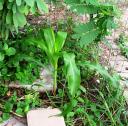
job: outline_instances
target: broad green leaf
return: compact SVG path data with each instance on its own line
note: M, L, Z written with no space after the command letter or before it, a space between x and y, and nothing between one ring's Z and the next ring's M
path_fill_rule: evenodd
M16 113L20 115L23 115L23 109L19 107L16 109Z
M11 56L11 55L15 55L16 51L15 48L11 47L6 50L4 51L6 51L6 55Z
M94 6L99 5L98 0L86 0L86 1L87 4L96 5Z
M7 40L9 36L9 29L6 29L5 32L5 40Z
M28 15L29 13L29 7L27 6L25 6L25 15Z
M17 12L16 6L17 5L13 4L12 10L14 14Z
M13 2L15 0L9 0L9 2Z
M55 52L59 52L62 48L64 45L67 35L67 33L65 32L58 32L56 37L55 46Z
M15 14L13 14L13 22L16 29L18 28L18 23L17 18Z
M33 7L34 5L35 0L24 0L28 6Z
M0 62L4 60L4 54L2 53L0 53Z
M6 112L8 112L12 111L13 107L13 104L8 101L6 102L4 107Z
M0 2L0 10L4 9L3 8L3 4L4 3Z
M33 14L35 14L36 10L36 6L34 6L30 8L30 12Z
M28 37L30 38L26 38L25 41L26 42L31 45L35 45L43 51L47 52L47 48L44 41L42 39L38 38Z
M44 29L44 33L45 41L46 44L45 44L48 50L47 51L51 54L55 53L54 52L55 40L55 38L54 31L50 28L46 29Z
M48 11L48 7L45 3L44 0L36 0L37 5L40 11L47 13L50 11Z
M3 113L2 115L2 119L5 121L9 119L10 118L10 114L8 113Z
M7 14L6 18L6 22L7 24L11 24L12 22L12 13L9 11Z
M25 14L26 7L23 5L19 6L17 8L19 12L23 14L24 12Z
M14 3L8 3L7 8L7 9L12 10L13 4Z
M66 73L66 77L68 81L68 87L71 94L73 98L77 92L77 91L80 87L80 83L81 79L80 75L80 71L77 67L75 61L75 55L73 54L67 53L65 52L63 56L64 56L64 60Z
M16 0L17 7L18 6L20 6L22 1L20 0Z
M21 13L17 12L14 14L13 15L13 19L15 26L19 27L17 26L22 27L25 25L26 25L27 22L26 19L25 15Z
M8 49L8 47L7 43L4 43L3 49L6 50Z

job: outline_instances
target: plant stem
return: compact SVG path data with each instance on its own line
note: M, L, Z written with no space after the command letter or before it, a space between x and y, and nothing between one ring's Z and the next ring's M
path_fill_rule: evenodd
M55 63L54 68L54 81L53 90L54 96L56 94L57 84L57 73L58 63L58 59Z

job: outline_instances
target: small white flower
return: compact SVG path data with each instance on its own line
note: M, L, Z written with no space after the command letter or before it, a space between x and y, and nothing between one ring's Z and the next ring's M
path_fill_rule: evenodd
M100 80L96 80L97 83L100 83Z

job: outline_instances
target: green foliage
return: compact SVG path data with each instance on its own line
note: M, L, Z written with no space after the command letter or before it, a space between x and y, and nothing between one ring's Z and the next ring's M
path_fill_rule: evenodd
M64 73L66 73L66 77L68 81L68 86L70 93L73 97L75 96L78 89L79 89L81 80L80 79L80 71L77 67L75 61L75 55L73 54L69 54L65 52L64 55L65 68L63 69L67 72Z
M42 34L40 38L39 37L38 35L37 38L28 38L26 41L30 43L38 46L41 50L45 52L54 70L54 75L53 73L54 79L54 91L56 91L57 85L57 72L58 64L58 60L61 54L61 50L64 45L66 39L67 33L63 32L59 32L55 35L54 31L52 31L54 30L50 28L48 29L44 29ZM43 37L44 34L44 39Z
M54 92L56 91L57 85L57 78L58 62L59 58L63 55L62 49L64 45L67 35L67 33L63 32L58 32L55 34L53 30L54 29L48 28L50 29L44 29L42 34L40 39L38 35L37 37L39 38L30 38L26 39L26 41L32 44L34 44L36 45L45 52L54 70L53 74L54 80ZM64 53L64 55L66 74L68 81L68 86L71 94L74 98L74 96L76 92L79 87L80 83L80 73L75 64L75 56L72 54ZM67 60L72 57L72 61L71 58L69 63ZM71 77L71 74L75 75ZM77 80L77 84L76 82Z
M0 106L0 110L2 110L2 114L0 118L3 119L0 121L8 120L6 119L10 118L10 114L13 114L20 117L23 117L29 110L38 106L40 106L40 103L39 94L34 92L28 93L30 92L25 93L24 96L18 96L17 92L14 92L14 93L10 91L7 87L3 86L1 88L0 86L0 90L4 89L6 89L6 93L5 94L5 90L4 90L4 94L0 95L1 100L0 101L1 101ZM3 98L6 97L6 100ZM14 94L11 94L12 93Z
M127 37L125 37L122 33L119 37L118 44L120 48L123 55L127 58L128 58L128 41Z
M66 110L66 116L65 116L67 124L67 126L75 126L80 124L83 125L93 126L102 125L100 126L109 125L118 126L122 125L127 125L128 123L126 117L127 119L127 114L125 106L126 104L124 98L122 94L123 93L117 85L117 87L113 86L112 81L108 81L108 77L107 79L106 74L108 75L108 72L104 69L99 65L94 64L89 66L91 70L91 67L99 69L100 66L102 69L98 70L97 72L101 74L102 76L97 77L99 76L96 75L92 77L96 79L100 81L99 82L95 81L84 81L83 82L84 78L82 78L83 85L77 93L77 94L76 98L72 101L72 104L68 104L66 103L62 108L65 112ZM82 67L85 68L87 67L87 64L83 64ZM64 92L64 94L63 99L67 98L67 94L66 96ZM70 109L71 105L74 109L72 110ZM115 80L115 77L111 77L111 78ZM118 81L119 81L117 77L116 79ZM88 85L86 84L89 83Z
M106 70L99 64L92 63L85 61L87 62L80 62L79 65L83 67L83 66L88 68L92 70L94 70L99 73L104 77L107 78L105 79L110 81L110 84L113 84L110 86L113 86L117 88L118 86L119 88L119 81L118 83L119 77L119 76L115 74L114 76L113 74L113 76L109 74L107 70Z
M1 50L0 55L0 80L5 82L10 81L18 81L23 84L31 84L35 79L39 77L40 69L42 65L43 67L42 63L44 62L43 60L43 56L41 50L35 46L30 45L27 43L26 43L24 39L18 39L14 41L10 40L6 41L0 43L1 47L0 45Z
M6 95L8 90L8 89L9 88L4 85L0 85L0 97L2 97Z
M7 43L4 43L4 45L0 47L1 48L0 57L0 61L2 62L6 56L10 56L15 55L16 51L15 48L11 47L8 47Z
M0 21L1 19L0 24L0 38L7 39L11 30L11 32L15 31L18 32L18 28L21 28L25 26L27 22L26 17L30 12L33 14L36 12L37 12L38 8L42 13L42 11L44 12L48 12L48 8L44 1L40 0L1 0L0 3Z
M90 14L90 20L86 23L79 24L74 28L75 23L70 20L66 26L63 22L63 26L59 26L59 32L54 32L53 28L49 28L42 30L36 29L36 34L33 33L28 35L22 36L18 36L16 40L11 40L5 41L0 43L0 50L1 48L0 57L0 73L1 71L0 79L5 81L10 80L18 80L23 83L32 83L39 75L39 71L42 66L42 63L46 63L47 60L54 69L53 73L54 79L54 94L56 90L56 95L52 96L50 92L46 92L48 98L43 94L44 97L43 102L43 106L47 106L60 107L64 114L67 126L76 126L80 125L87 126L124 126L128 124L127 119L127 112L125 107L126 105L122 92L119 87L119 77L110 73L102 67L99 63L99 56L100 50L97 44L107 35L108 35L115 26L114 22L115 10L113 6L109 5L101 4L96 0L65 0L65 3L70 6L70 9L75 11L79 14ZM17 92L12 93L6 86L0 85L0 112L2 109L2 120L8 119L11 113L20 116L24 116L30 109L40 105L39 95L34 92L25 94L21 90ZM43 11L47 11L46 7L41 1L33 0L9 0L4 2L5 9L0 6L0 10L5 12L10 10L15 16L11 16L12 23L11 26L15 27L12 29L17 31L19 27L23 27L26 23L26 17L25 19L26 12L20 13L23 8L20 8L23 1L29 12L35 13L35 10L38 8ZM16 8L7 9L5 5L9 3L13 3ZM66 32L60 32L61 30L65 31L69 32L68 37ZM9 23L9 15L6 22ZM10 25L8 25L8 29L10 29ZM2 33L4 37L5 31ZM58 91L56 89L58 83ZM65 85L68 83L68 86ZM85 47L87 48L80 48Z
M91 21L93 22L90 22L86 24L81 24L74 29L75 34L73 36L74 39L78 39L81 47L86 46L93 42L98 36L100 32L100 31L97 27L95 23L96 22Z
M112 77L104 68L98 64L92 64L89 66L87 65L88 63L81 65L82 68L86 70L86 67L93 67L92 70L96 68L97 73L93 74L93 78L97 80L93 80L92 82L92 78L88 80L83 77L81 78L82 84L78 91L77 92L76 97L72 99L70 103L67 103L70 99L71 98L67 87L59 88L57 95L53 97L54 96L49 96L51 104L55 107L60 107L65 117L66 125L69 126L75 126L79 125L88 126L110 126L123 126L128 124L127 117L127 113L126 104L125 100L123 96L123 91L117 86L112 86L112 81L109 81L108 74L109 74L109 78L111 76L111 78L115 80L115 77ZM64 85L63 78L63 76L60 81L60 85L63 81L62 85ZM117 77L115 81L120 81Z
M116 10L114 6L110 5L101 4L96 0L76 0L68 1L70 0L65 0L65 2L69 5L71 10L73 10L79 14L89 14L90 16L90 21L89 21L86 23L81 24L81 23L76 26L76 28L74 28L74 33L73 38L78 40L78 43L79 41L81 47L85 47L90 44L94 42L98 42L102 40L106 35L110 34L110 30L114 28L115 28L114 17L116 14Z

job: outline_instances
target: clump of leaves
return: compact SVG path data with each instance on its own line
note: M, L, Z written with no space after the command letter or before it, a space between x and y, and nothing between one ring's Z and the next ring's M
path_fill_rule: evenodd
M12 93L12 91L11 93L9 89L5 92L7 93L2 96L5 96L1 98L0 109L2 111L1 120L3 120L3 121L8 119L9 117L10 119L10 115L13 114L17 116L21 117L25 116L28 111L33 108L40 106L40 102L39 95L38 93L32 92L29 94L28 92L27 94L22 96L18 96L17 92ZM0 86L0 90L2 89ZM5 97L6 99L3 98Z
M38 8L41 12L48 12L48 8L44 1L40 0L1 0L0 3L0 21L1 19L0 24L0 38L7 39L9 35L9 33L14 31L18 32L18 28L24 27L25 26L27 22L26 17L30 12L33 14L36 12L37 12Z
M40 73L40 69L43 65L42 66L43 61L44 63L43 58L44 60L43 55L39 48L36 47L28 44L27 42L26 44L23 37L20 41L20 39L13 40L8 40L11 42L5 41L4 41L0 43L1 45L0 47L2 51L0 53L0 77L1 81L7 82L8 81L14 81L18 80L21 84L28 83L26 84L30 84L37 78L39 78Z
M79 66L86 70L87 66L90 70L91 71L95 71L95 74L92 76L97 80L86 80L86 82L83 76L82 80L82 84L75 98L73 99L72 99L71 103L67 103L67 102L70 98L70 94L67 92L67 88L65 86L63 89L59 89L58 92L56 99L58 102L57 101L57 105L55 101L55 96L52 102L52 104L57 106L59 104L61 109L63 110L63 114L65 115L65 118L67 126L81 126L85 125L92 126L102 125L100 126L109 125L118 126L123 125L121 126L126 125L128 124L127 119L127 114L125 98L123 96L123 92L120 87L119 84L119 77L116 75L112 75L100 65L98 64L86 62L82 62L77 65ZM63 77L62 79L62 83L63 81ZM51 99L52 101L52 97L50 97Z
M118 44L120 48L123 55L127 58L128 58L128 41L127 37L124 36L126 35L121 34L119 37Z
M70 9L78 14L89 14L90 16L90 20L86 23L81 23L77 25L74 29L73 39L74 39L78 41L80 46L82 47L86 47L90 44L95 43L93 42L97 43L101 41L106 35L110 34L111 29L115 28L114 16L116 15L115 7L111 5L103 4L99 3L98 0L82 0L75 1L71 0L65 0L65 1L70 7Z
M54 92L56 91L57 85L57 77L58 65L58 61L60 57L64 57L65 67L64 66L65 73L68 83L68 87L70 92L72 96L73 97L74 97L80 85L80 72L75 63L75 56L74 54L70 54L66 52L63 52L62 49L64 45L67 35L67 33L58 31L57 33L54 32L52 28L47 28L49 29L44 29L42 33L41 31L41 34L40 39L38 35L37 37L39 38L30 38L26 39L26 41L32 44L36 45L46 53L48 59L54 70L53 74L54 80Z

